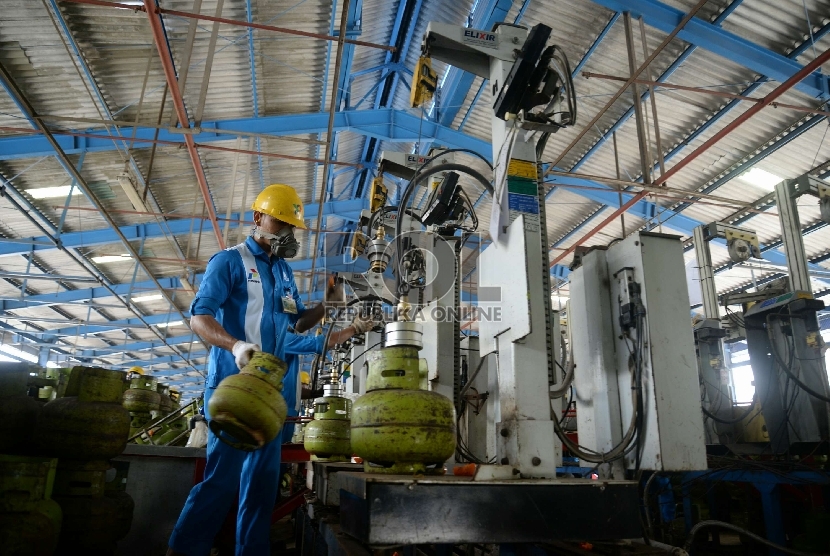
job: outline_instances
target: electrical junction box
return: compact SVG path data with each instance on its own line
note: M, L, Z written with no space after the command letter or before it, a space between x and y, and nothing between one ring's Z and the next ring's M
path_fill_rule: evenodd
M633 372L638 345L642 345L643 428L640 432L641 456L640 469L659 471L703 470L707 468L704 433L693 332L689 316L689 297L686 283L682 244L677 236L639 232L608 248L587 253L582 260L582 265L571 274L571 295L569 307L574 359L576 363L574 383L580 445L598 452L606 452L620 443L629 427L635 409L632 396ZM615 476L636 466L636 450L632 450L611 469Z

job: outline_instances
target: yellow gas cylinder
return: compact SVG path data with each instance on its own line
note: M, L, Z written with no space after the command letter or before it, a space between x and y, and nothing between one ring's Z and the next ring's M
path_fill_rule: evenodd
M250 361L238 374L231 375L222 380L210 397L208 402L209 428L219 439L236 448L248 451L256 450L273 440L279 433L287 415L287 406L281 394L283 378L287 369L285 362L273 355L262 352L255 352Z

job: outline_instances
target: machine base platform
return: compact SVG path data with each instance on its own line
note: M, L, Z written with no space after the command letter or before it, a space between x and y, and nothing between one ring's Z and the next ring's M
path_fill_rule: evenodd
M574 540L597 541L641 537L637 483L630 481L601 481L586 479L479 481L453 476L419 477L340 472L340 524L342 531L370 546L476 543L537 543L555 540Z

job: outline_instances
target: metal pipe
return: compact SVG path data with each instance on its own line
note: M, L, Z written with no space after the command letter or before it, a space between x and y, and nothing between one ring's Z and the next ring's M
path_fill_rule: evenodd
M59 281L93 283L98 283L99 279L89 276L61 276L49 274L37 274L29 272L4 271L0 271L0 278L34 279L42 279L54 281L59 280Z
M311 285L307 295L310 300L313 287L313 282L316 265L323 214L323 209L327 191L328 174L332 149L334 144L333 131L335 115L337 110L337 100L338 96L334 90L331 95L324 162L321 187L316 224L316 230L312 252L312 263L310 275ZM341 70L342 58L348 19L350 0L345 0L341 9L341 18L335 62L335 69L333 77L334 83L338 83Z
M655 181L653 185L659 185L665 182L678 171L683 168L720 140L771 103L830 59L830 48L806 65L789 79L777 87L765 97L762 103L756 104L717 133L692 153ZM573 252L575 248L583 243L602 229L617 217L622 212L626 211L648 194L646 190L635 195L624 205L578 240L564 252L559 255L551 262L551 267Z
M649 184L651 183L649 144L646 137L646 127L644 120L642 105L638 85L632 81L630 86L632 91L635 113L635 118L638 142L639 146L639 155L642 175L644 176L644 183ZM623 14L629 69L631 75L630 79L635 79L637 70L636 51L631 23L631 16L628 11ZM649 67L645 63L643 67Z
M149 12L146 4L142 6L124 4L99 0L58 0L65 2L115 8L127 9L135 12L142 11L159 15L163 14L185 18L190 18L258 29L331 41L339 41L339 37L290 29L244 21L204 15L161 8L152 4ZM393 52L395 51L395 47L351 39L344 39L343 42L351 44Z
M649 86L648 89L653 116L655 137L655 142L659 163L660 171L661 175L665 172L665 168L660 130L656 103L656 99L653 86ZM643 18L639 17L639 23L643 52L645 57L647 51L647 43ZM649 67L646 74L649 80L653 79ZM651 165L651 158L649 161Z
M661 88L673 90L679 90L733 99L750 102L759 103L763 102L764 98L751 97L739 94L699 87L687 86L643 79L636 79L635 83L647 85L655 88ZM805 113L830 116L830 112L812 108L783 103L773 102L768 105L777 108L783 108ZM589 72L582 72L582 76L586 78L594 78L615 81L627 81L625 77Z
M324 164L324 160L309 157L305 157L275 153L266 153L252 150L238 149L193 142L194 147L203 149L226 152L235 152L265 157ZM72 131L50 130L53 135L60 135L98 139L112 139L111 136ZM166 145L178 147L182 146L181 142L157 139L137 138L132 142L139 143L148 143L158 145ZM17 127L0 126L0 131L8 131L31 135L41 134L41 132ZM352 167L359 169L363 168L362 164L339 161L331 161L331 165ZM253 134L247 134L243 132L226 132L230 134L256 136ZM273 136L268 139L289 139ZM184 133L186 142L191 135Z
M687 13L675 29L671 32L638 69L628 78L623 86L614 95L598 113L590 123L586 125L583 129L563 151L550 167L552 168L558 165L570 151L594 126L605 113L633 82L664 49L707 2L709 0L700 0L688 14Z
M178 86L177 77L173 68L172 55L165 40L161 16L156 13L154 0L143 0L155 43L160 59L176 113L182 128L186 129L190 127L189 121L181 92ZM225 243L217 219L215 210L205 174L192 135L186 134L184 138L206 208L212 226L220 249L225 249Z

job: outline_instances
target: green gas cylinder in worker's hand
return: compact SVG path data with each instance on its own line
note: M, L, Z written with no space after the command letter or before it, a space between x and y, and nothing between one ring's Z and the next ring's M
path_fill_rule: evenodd
M285 362L275 356L262 352L254 352L248 364L237 374L231 375L222 380L208 401L209 425L210 429L219 439L235 448L247 451L253 451L272 441L279 433L284 423L287 413L287 406L281 394L283 378L287 370Z

